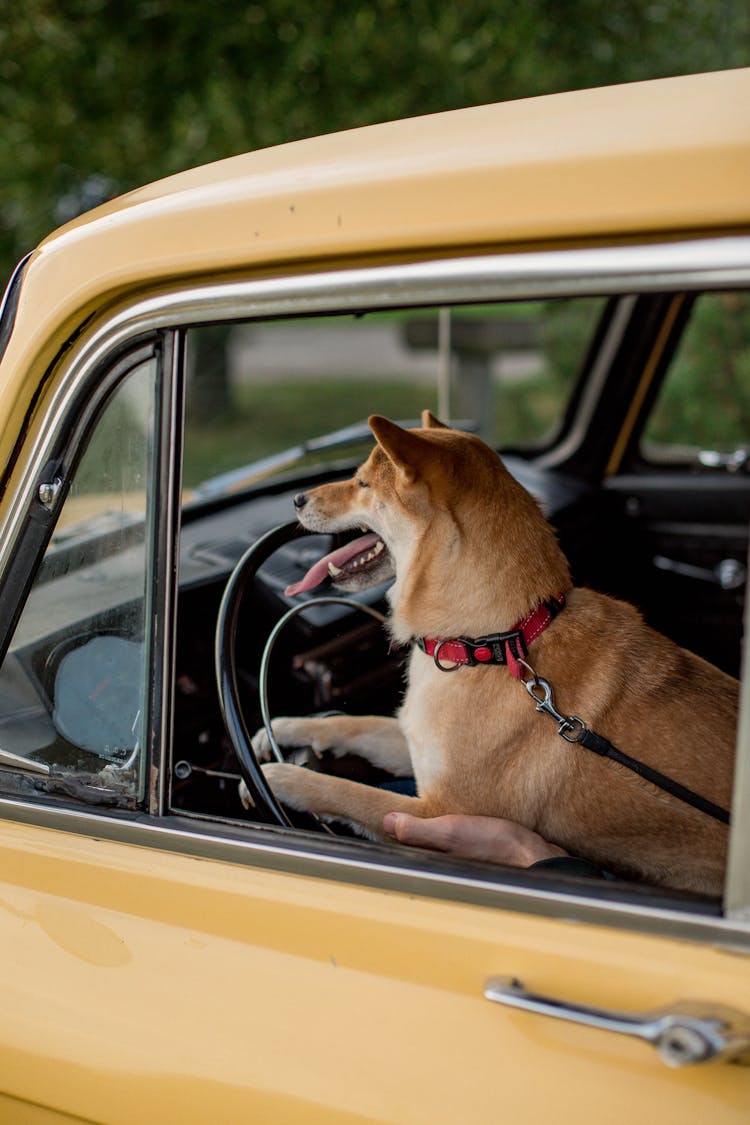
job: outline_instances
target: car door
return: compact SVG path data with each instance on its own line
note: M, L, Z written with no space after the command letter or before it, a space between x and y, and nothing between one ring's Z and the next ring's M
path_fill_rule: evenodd
M132 675L118 645L117 672L129 693L114 735L102 736L115 705L103 705L101 727L67 725L73 765L65 777L50 779L6 758L0 824L4 1018L0 1032L0 1087L8 1120L71 1118L107 1122L236 1120L421 1122L567 1119L744 1121L750 1104L750 1069L733 1058L696 1061L706 1038L730 1055L744 1043L750 996L747 972L747 768L750 752L747 710L740 738L732 856L725 904L593 880L483 866L171 806L168 786L185 749L172 729L172 695L194 698L192 684L173 673L171 639L175 633L177 507L182 324L207 317L200 294L185 293L178 318L172 298L142 382L158 388L148 412L130 408L115 426L135 427L146 466L146 516L139 535L120 517L115 551L108 529L67 551L62 569L37 559L45 544L35 540L35 589L6 582L6 630L13 655L15 637L43 637L44 610L31 609L60 574L105 591L124 557L139 559L126 584L124 625L104 598L55 599L57 609L82 614L89 632L143 645ZM33 747L18 737L13 754L44 763L44 748L60 739L59 671L70 650L26 654L24 689L35 689ZM79 395L71 396L62 446L87 439L106 418L93 380L68 360ZM425 304L435 277L419 280L395 267L378 279L373 301L382 302L386 284L409 283L413 305ZM43 443L35 455L44 473L19 494L19 520L55 481ZM73 663L72 684L85 683L89 700L109 685L95 660ZM212 291L212 314L234 317L238 301L262 298L249 282L245 293ZM73 497L64 457L59 504L47 510L50 534ZM459 264L440 267L438 289L466 284ZM21 571L19 550L29 539L19 530L17 553L5 556L5 578ZM24 703L11 683L9 715L22 730ZM661 1055L655 1044L655 1010L668 1024ZM111 360L112 382L124 388L127 370ZM130 331L141 346L143 326L135 305ZM133 480L119 476L120 514ZM58 690L44 696L40 667ZM79 768L87 752L97 758L97 770ZM502 296L503 263L492 283ZM35 632L23 621L26 611L35 613ZM363 279L347 277L349 294ZM19 612L7 608L14 590Z
M750 998L743 960L713 920L670 915L668 910L639 911L640 933L626 910L592 900L587 889L561 903L551 888L526 889L442 877L439 897L424 875L394 875L391 887L368 885L354 863L266 854L260 842L225 842L185 840L173 826L121 833L91 817L85 831L70 831L39 814L34 825L2 820L4 934L2 1087L6 1097L86 1119L110 1122L227 1120L449 1122L460 1113L472 1121L573 1119L624 1122L655 1115L666 1122L746 1120L750 1096L750 1073L736 1062L716 1061L681 1067L666 1064L654 1044L616 1031L514 1009L491 999L497 978L512 978L559 1007L593 1006L621 1025L636 1013L645 1032L649 1010L679 1014L681 1006L721 1005L746 1014ZM692 1047L691 1033L672 1031L671 1063Z

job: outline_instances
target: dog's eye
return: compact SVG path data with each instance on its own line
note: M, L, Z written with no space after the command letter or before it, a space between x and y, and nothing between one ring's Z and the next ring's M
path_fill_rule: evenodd
M370 487L368 483L361 478L358 478L357 481L359 487L362 488L368 488Z

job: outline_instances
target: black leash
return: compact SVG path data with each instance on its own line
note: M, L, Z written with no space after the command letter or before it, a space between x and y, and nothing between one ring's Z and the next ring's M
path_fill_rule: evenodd
M731 821L729 812L658 771L620 751L606 739L589 729L578 716L564 716L554 708L552 689L548 681L540 677L524 662L530 673L529 679L522 681L539 712L547 714L558 723L558 734L567 742L581 745L602 757L606 757L631 770L657 787L719 821L728 825Z

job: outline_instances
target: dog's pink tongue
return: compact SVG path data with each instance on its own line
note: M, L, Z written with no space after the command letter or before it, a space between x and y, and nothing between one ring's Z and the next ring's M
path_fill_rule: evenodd
M346 563L358 555L366 553L374 547L379 540L379 536L373 533L369 533L354 540L326 555L313 565L301 580L288 586L285 590L286 596L292 596L315 588L329 575L328 564L331 563L335 566L343 569Z

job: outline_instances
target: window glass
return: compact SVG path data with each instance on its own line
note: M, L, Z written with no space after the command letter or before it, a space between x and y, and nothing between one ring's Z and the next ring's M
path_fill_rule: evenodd
M655 405L645 427L643 441L644 456L654 459L681 459L731 467L750 450L750 293L742 291L704 294L697 298Z
M146 681L144 656L149 488L155 393L155 360L134 369L109 400L94 429L72 481L59 518L0 673L0 787L13 788L11 753L50 769L42 785L53 791L84 794L87 786L112 790L114 803L132 803L138 793L146 706Z
M364 315L297 319L193 330L189 335L189 370L184 484L189 488L244 465L248 471L222 483L239 486L297 464L294 447L381 413L394 419L417 419L426 407L444 419L470 422L487 441L502 447L533 446L549 441L560 426L574 382L581 369L604 302L593 298L368 313ZM314 461L342 455L342 447L320 443L305 455ZM363 452L350 446L348 453L354 459Z

